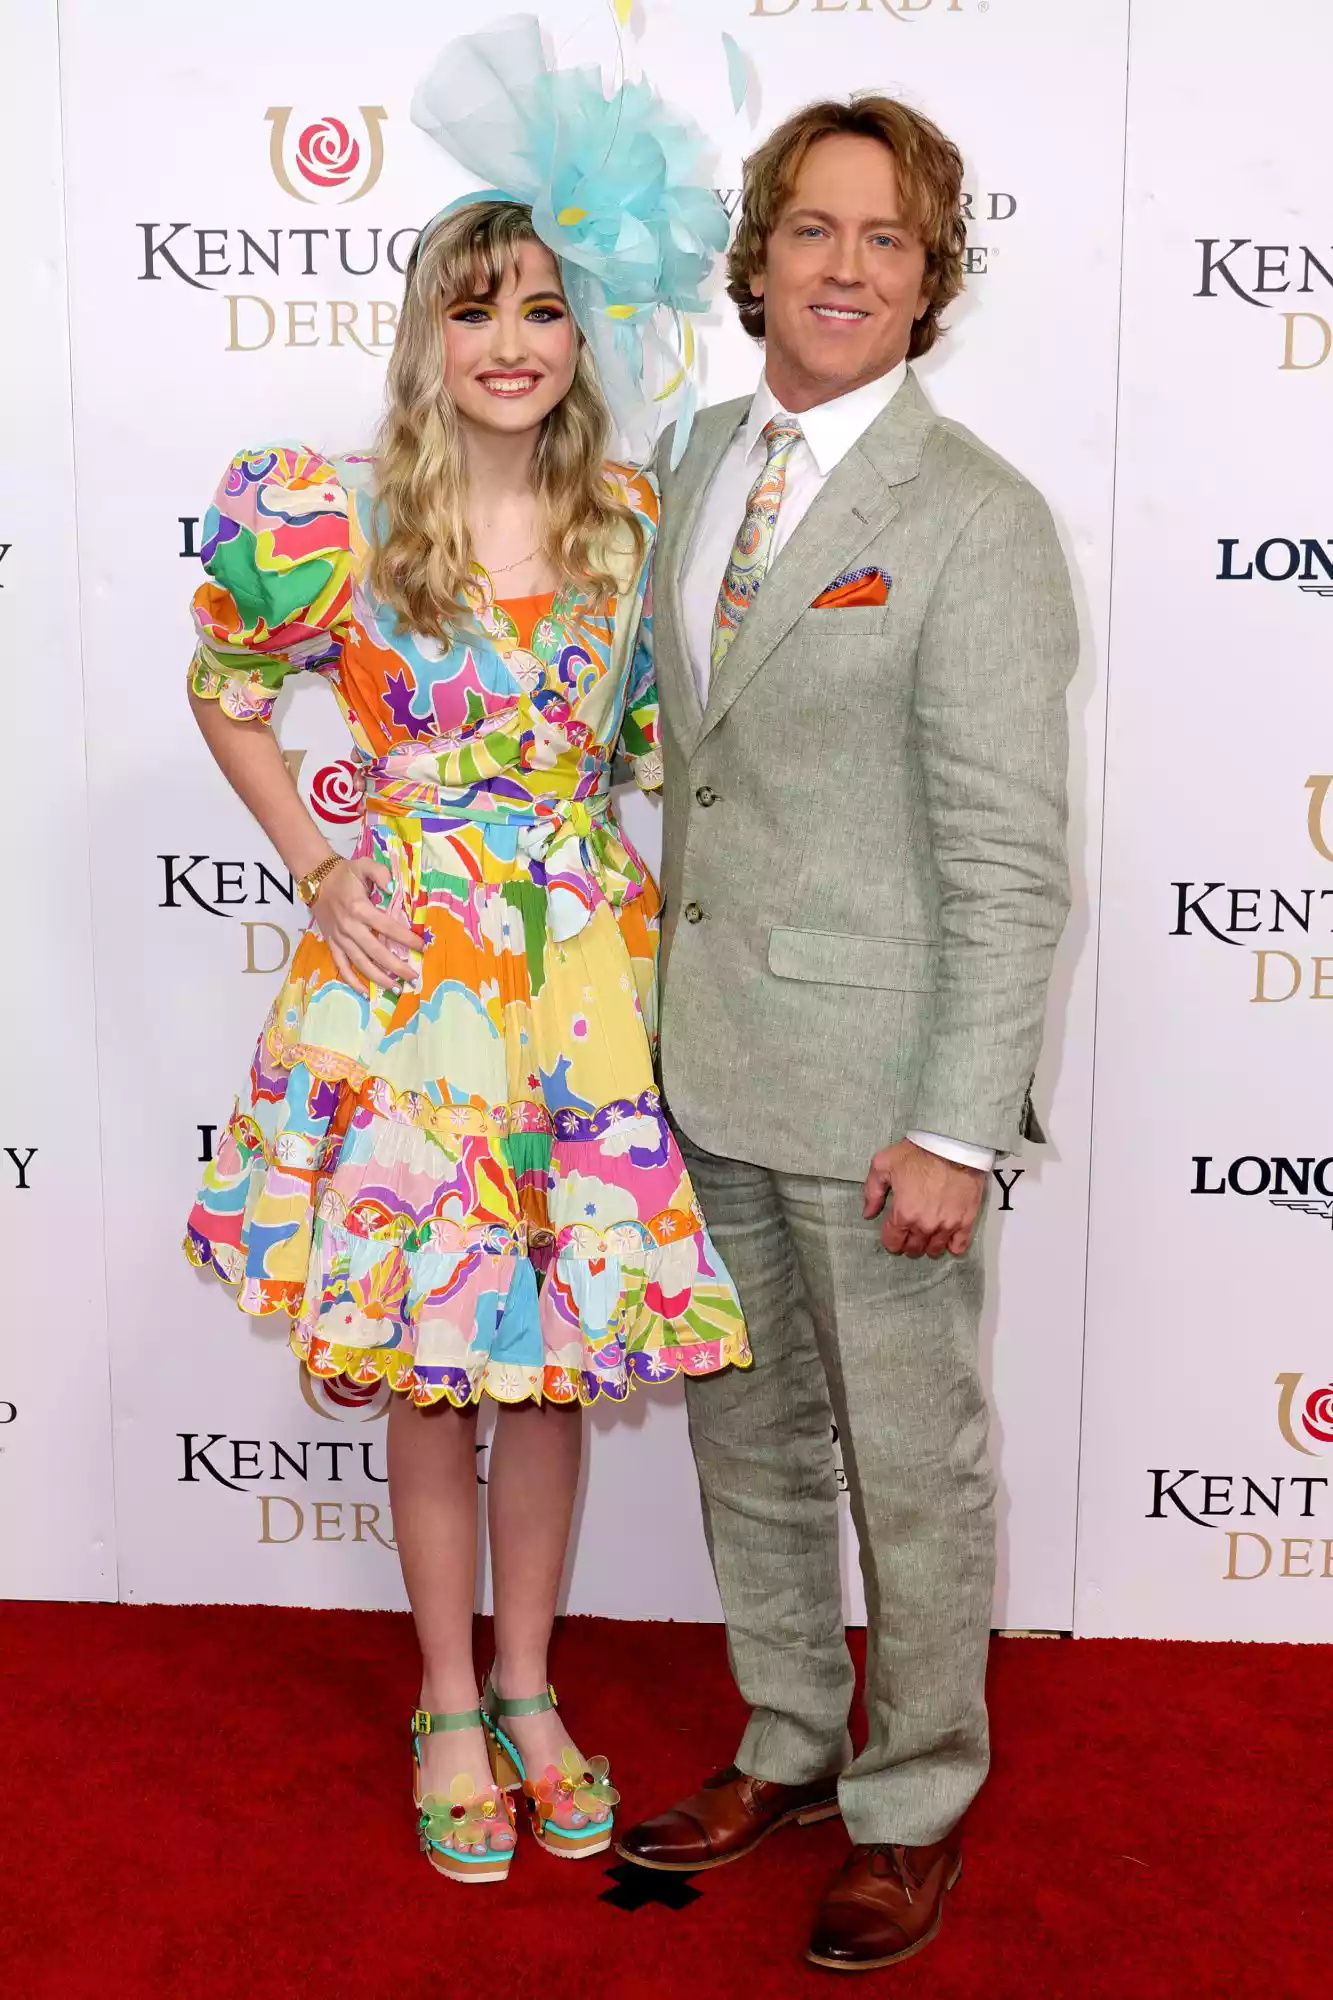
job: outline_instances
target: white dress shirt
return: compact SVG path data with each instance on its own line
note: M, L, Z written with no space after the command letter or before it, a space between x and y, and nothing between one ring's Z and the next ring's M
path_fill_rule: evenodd
M709 687L713 615L729 556L744 515L749 492L765 463L764 426L774 415L785 414L764 377L758 385L746 418L725 452L701 507L682 574L682 602L685 638L701 704L706 706ZM839 462L890 402L907 377L905 360L876 380L798 414L802 435L788 459L783 496L774 533L771 566ZM915 1131L906 1135L918 1145L962 1165L989 1172L995 1161L994 1150L935 1134Z

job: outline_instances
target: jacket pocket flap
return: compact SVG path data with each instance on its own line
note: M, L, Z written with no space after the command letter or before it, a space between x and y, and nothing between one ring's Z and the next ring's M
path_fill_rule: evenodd
M776 927L770 930L768 960L770 970L778 977L830 984L892 990L929 992L935 990L938 945L925 941Z

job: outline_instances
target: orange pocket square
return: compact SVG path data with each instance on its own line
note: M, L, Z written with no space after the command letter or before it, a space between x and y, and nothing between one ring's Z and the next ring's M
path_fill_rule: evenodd
M882 605L887 602L890 579L882 569L872 566L849 571L837 578L812 601L811 609L844 608Z

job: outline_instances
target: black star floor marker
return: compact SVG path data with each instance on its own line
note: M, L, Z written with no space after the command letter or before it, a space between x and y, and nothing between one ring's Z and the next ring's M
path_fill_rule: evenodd
M605 1871L615 1886L601 1893L599 1899L616 1908L632 1912L648 1906L657 1906L679 1911L687 1907L703 1893L692 1885L692 1878L684 1874L659 1870L649 1870L630 1863L622 1863Z

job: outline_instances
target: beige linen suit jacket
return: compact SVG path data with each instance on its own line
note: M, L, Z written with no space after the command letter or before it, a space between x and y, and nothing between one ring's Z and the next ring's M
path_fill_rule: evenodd
M1077 657L1077 628L1066 567L1046 503L1021 476L961 427L936 415L910 371L899 393L837 466L773 564L700 708L683 629L681 577L703 496L749 404L745 398L702 411L677 471L659 454L663 507L652 604L665 770L661 1046L663 1093L679 1128L705 1150L775 1169L859 1181L876 1151L912 1128L1007 1151L1016 1148L1042 1033L1047 987L1068 904L1066 851L1067 688ZM814 610L811 601L846 569L873 563L891 578L884 606Z

